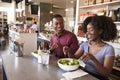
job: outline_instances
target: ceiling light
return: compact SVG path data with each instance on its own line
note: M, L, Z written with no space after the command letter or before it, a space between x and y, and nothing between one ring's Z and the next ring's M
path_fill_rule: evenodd
M72 0L69 2L73 4L75 2Z
M53 11L50 11L50 14L53 14Z
M53 1L54 0L51 0L51 9L49 13L52 14L53 14L53 3L52 5Z
M68 9L65 9L65 11L68 11Z
M28 2L31 2L33 0L28 0Z

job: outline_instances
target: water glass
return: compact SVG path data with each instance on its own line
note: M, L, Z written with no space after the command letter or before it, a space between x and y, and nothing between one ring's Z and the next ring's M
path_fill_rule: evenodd
M45 53L41 55L41 60L42 64L49 64L49 54L47 53Z
M38 63L45 64L45 65L49 64L49 53L42 53L44 54L39 54L38 59Z

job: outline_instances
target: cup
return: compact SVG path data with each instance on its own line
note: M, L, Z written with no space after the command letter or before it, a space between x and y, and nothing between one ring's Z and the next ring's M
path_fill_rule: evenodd
M42 64L47 64L45 65L49 64L49 54L47 53L45 53L41 55L41 60Z
M41 58L41 54L38 54L38 63L42 63Z
M47 65L49 64L49 53L42 53L44 54L39 54L38 57L38 63L44 64Z

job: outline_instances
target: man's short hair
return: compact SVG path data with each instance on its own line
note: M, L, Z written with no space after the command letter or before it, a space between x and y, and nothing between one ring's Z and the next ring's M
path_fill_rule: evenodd
M54 14L52 18L63 18L63 16L59 14L55 14L55 16Z

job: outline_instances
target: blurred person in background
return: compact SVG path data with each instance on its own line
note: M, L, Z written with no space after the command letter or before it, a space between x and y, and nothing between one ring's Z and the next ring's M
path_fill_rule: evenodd
M38 33L38 27L37 22L33 22L35 23L30 27L35 30L36 33Z
M28 33L29 33L29 29L30 29L28 25L26 24L24 24L23 28L23 32Z

